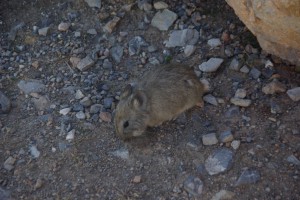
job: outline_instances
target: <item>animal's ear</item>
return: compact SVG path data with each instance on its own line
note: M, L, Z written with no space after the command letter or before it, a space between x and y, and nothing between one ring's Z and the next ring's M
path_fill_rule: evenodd
M130 84L128 84L125 88L120 97L120 99L122 99L126 98L132 94L133 90L133 86Z
M133 97L132 102L134 108L139 109L145 109L147 104L147 98L146 94L142 91L138 90L140 91L136 91L136 93Z

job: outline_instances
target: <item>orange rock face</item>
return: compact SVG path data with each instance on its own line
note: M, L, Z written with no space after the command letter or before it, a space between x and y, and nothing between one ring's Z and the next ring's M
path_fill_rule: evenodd
M252 33L256 36L261 47L267 52L278 56L289 61L294 64L300 65L300 0L237 0L225 0L234 10L238 16Z

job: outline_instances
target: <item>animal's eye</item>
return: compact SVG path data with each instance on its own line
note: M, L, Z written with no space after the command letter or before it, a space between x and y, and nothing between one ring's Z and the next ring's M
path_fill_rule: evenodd
M129 126L129 122L127 120L123 125L124 128L127 128Z

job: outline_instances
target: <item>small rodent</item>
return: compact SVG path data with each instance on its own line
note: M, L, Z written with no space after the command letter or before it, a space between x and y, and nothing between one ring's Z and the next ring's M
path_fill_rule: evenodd
M202 97L204 92L205 87L198 79L192 68L179 64L166 65L158 66L153 70L146 73L138 82L127 85L123 92L120 96L120 100L116 108L115 113L114 122L117 134L121 139L126 139L142 135L148 126L151 127L159 125L166 121L168 121L176 118L183 112L196 105L203 105Z

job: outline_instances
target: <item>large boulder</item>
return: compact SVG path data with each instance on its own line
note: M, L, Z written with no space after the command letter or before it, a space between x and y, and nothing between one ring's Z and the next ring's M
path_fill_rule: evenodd
M269 1L261 0L226 0L227 3L233 8L235 12L253 34L256 36L261 47L267 52L278 56L289 61L294 64L300 65L300 0L267 0Z

